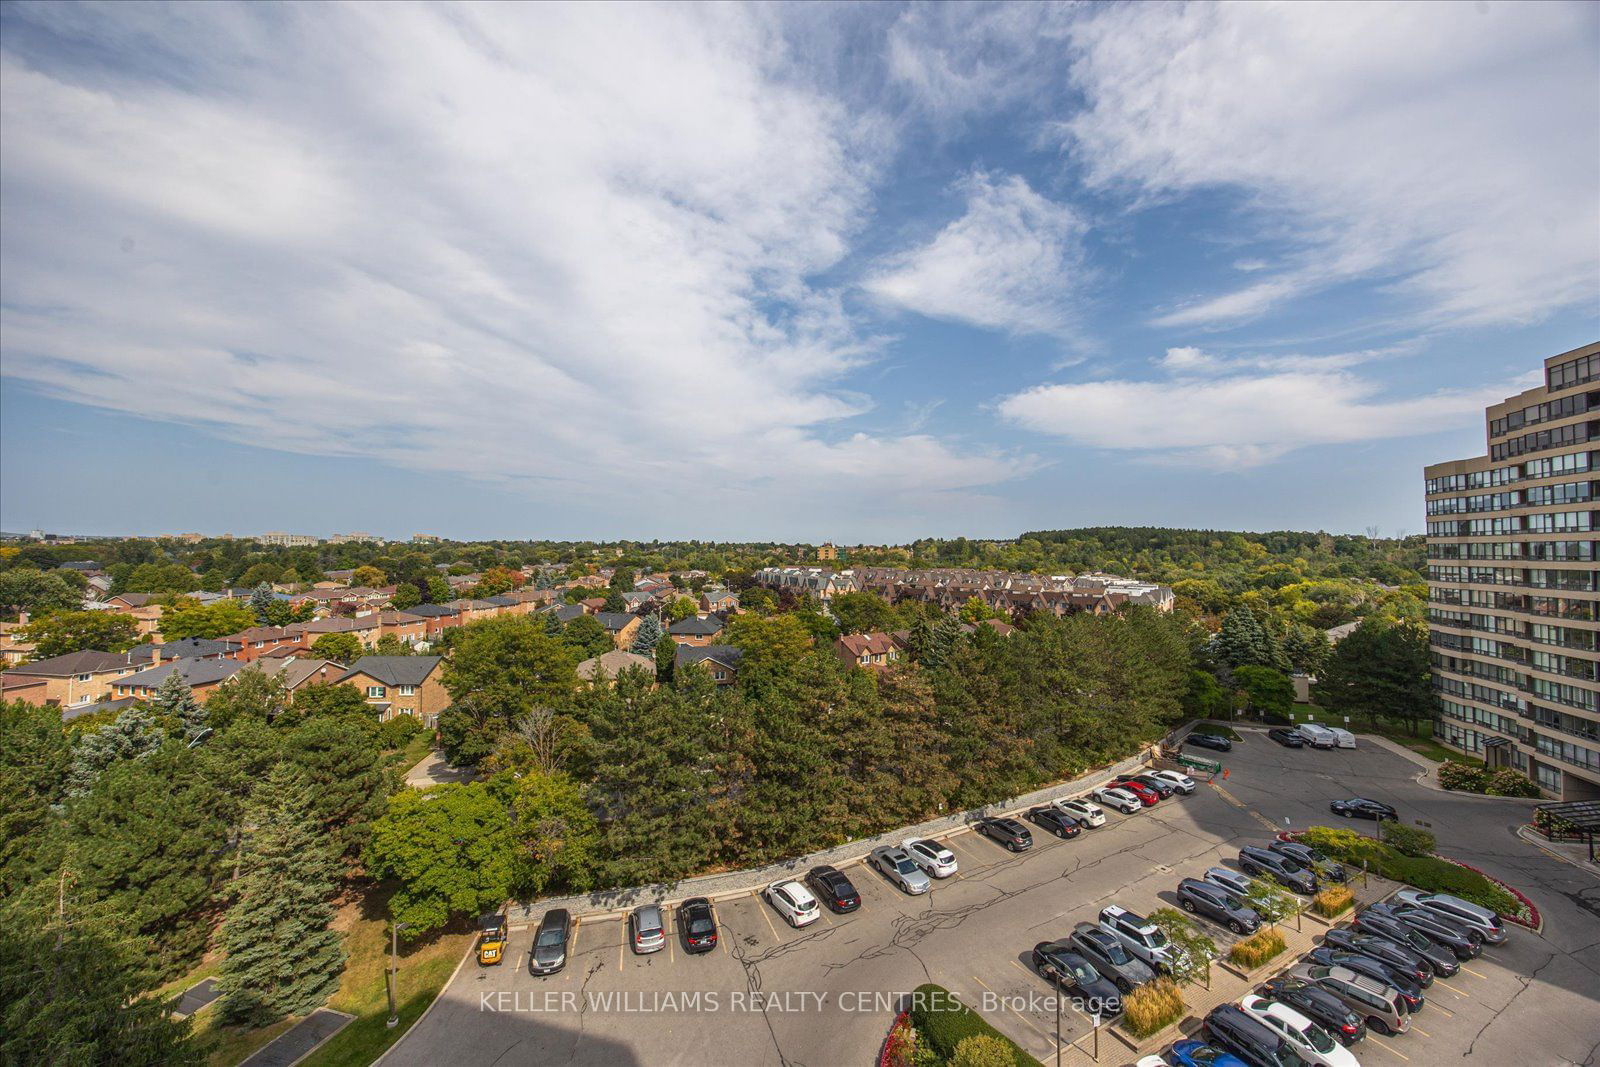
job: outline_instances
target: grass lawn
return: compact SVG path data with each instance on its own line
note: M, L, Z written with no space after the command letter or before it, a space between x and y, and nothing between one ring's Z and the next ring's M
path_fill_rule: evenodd
M432 732L424 731L411 738L404 747L392 751L386 754L385 758L387 765L398 768L403 772L408 770L427 756L432 747Z

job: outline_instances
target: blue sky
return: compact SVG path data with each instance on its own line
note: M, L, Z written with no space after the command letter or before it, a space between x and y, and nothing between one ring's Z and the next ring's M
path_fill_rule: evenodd
M8 5L0 22L0 528L98 532L430 532L459 537L678 537L871 542L1097 524L1420 531L1422 465L1482 451L1482 406L1528 387L1542 358L1600 338L1600 8L1590 4L713 6Z

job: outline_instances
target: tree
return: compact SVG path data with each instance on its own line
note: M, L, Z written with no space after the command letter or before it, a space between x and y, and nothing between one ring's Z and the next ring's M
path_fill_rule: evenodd
M1261 878L1251 878L1245 900L1248 907L1255 911L1262 920L1270 925L1274 925L1296 914L1302 906L1300 901L1276 885Z
M180 597L164 609L160 622L162 637L168 641L196 638L213 639L240 632L257 624L255 612L245 604L235 601L220 601L202 606L192 598Z
M1329 642L1324 632L1307 625L1295 623L1290 625L1283 640L1283 651L1294 671L1316 677L1323 668L1331 649Z
M314 815L307 784L296 768L280 763L268 774L250 808L231 890L235 898L222 925L221 1013L230 1021L259 1028L286 1016L310 1014L337 989L345 957L339 932L328 928L334 913L331 903L339 878L338 865Z
M614 613L625 613L627 609L627 603L620 592L614 589L607 594L602 610Z
M136 704L121 711L114 722L103 725L93 732L84 734L75 747L66 786L66 794L70 797L84 796L91 790L102 773L114 764L150 755L160 748L166 739L166 731L156 724L150 712L145 706Z
M1286 718L1293 707L1294 689L1291 680L1281 672L1267 667L1248 665L1237 668L1233 673L1235 682L1247 698L1248 706L1260 716Z
M113 582L113 592L186 593L198 588L200 581L190 568L178 563L163 564L147 562L132 568L123 580Z
M192 742L210 727L207 712L194 697L191 689L178 670L173 669L145 702L152 713L176 724L185 742Z
M1209 671L1197 668L1190 671L1190 682L1185 698L1185 712L1196 719L1223 719L1231 706L1227 694L1218 683L1216 677Z
M101 611L63 611L38 619L20 632L21 639L37 644L35 658L42 659L84 650L122 652L134 646L139 640L138 623L132 616L115 612Z
M658 681L665 683L672 681L676 660L677 643L669 635L665 634L656 643L654 650L657 677Z
M1371 721L1381 714L1403 719L1414 734L1420 724L1435 717L1436 703L1431 687L1431 668L1426 625L1419 621L1369 617L1334 647L1316 687L1317 701L1333 715L1364 715Z
M367 704L362 694L355 686L336 682L318 682L304 685L294 693L291 709L297 716L304 718L354 716L369 720L375 716L374 709Z
M374 566L364 565L354 569L351 577L352 585L370 588L381 588L387 584L388 578L384 571Z
M512 806L512 835L518 850L513 884L521 897L541 894L553 887L580 893L593 885L599 837L595 816L587 809L579 785L562 773L534 772L521 780Z
M410 656L415 654L415 648L391 634L387 634L380 637L373 647L372 654L378 656Z
M1176 909L1164 907L1150 913L1149 920L1166 935L1170 946L1168 972L1178 983L1189 983L1204 979L1209 972L1210 962L1218 956L1216 942L1202 934L1188 917Z
M670 621L675 622L697 615L698 609L697 602L688 597L681 596L674 599L668 607L667 612Z
M0 898L12 895L45 871L55 825L51 808L64 802L74 753L62 726L59 708L0 700Z
M407 583L401 583L397 588L390 600L391 605L398 610L406 610L419 604L422 600L421 592L415 584Z
M65 869L22 892L0 898L0 927L5 930L4 949L0 953L0 1062L8 1064L154 1064L198 1067L206 1062L208 1051L190 1039L191 1022L170 1016L175 1002L145 995L155 978L148 964L151 944L128 928L127 916L109 903L97 901L78 887L72 870Z
M724 641L742 650L745 657L741 669L772 663L779 663L798 660L810 650L812 639L801 622L791 614L764 617L751 615L739 615L732 620L725 631Z
M284 569L276 563L264 561L252 565L242 573L236 584L242 586L256 588L264 584L269 586L279 582Z
M598 656L614 649L614 642L604 624L592 615L580 615L563 626L562 640L581 660Z
M529 616L511 616L486 620L456 629L452 654L445 664L443 683L452 698L452 707L440 720L441 740L452 761L474 763L493 750L496 737L510 722L533 707L556 705L577 688L576 657L564 643L551 637Z
M862 633L895 630L901 623L899 614L878 595L867 592L850 592L833 598L831 607L841 629L846 633Z
M271 585L264 581L254 587L251 598L251 607L255 614L260 625L282 625L272 621L277 612L279 602L274 595Z
M456 917L472 917L501 908L510 893L515 853L507 805L494 783L475 782L465 785L452 783L421 790L405 790L390 797L385 814L373 824L371 840L365 854L368 869L375 877L392 879L399 885L390 903L395 919L408 924L404 932L408 940L442 928Z
M268 675L258 666L252 665L242 670L216 687L208 696L205 705L205 712L211 724L219 730L226 730L242 719L250 719L269 725L277 724L289 707L290 694L283 680L277 675Z
M631 647L633 653L643 655L654 655L657 646L665 632L658 616L654 614L648 614L643 617Z
M0 572L0 610L9 618L15 618L21 611L37 616L79 608L83 601L82 593L60 574L26 567L18 567Z
M364 655L365 649L360 640L352 633L333 632L321 635L310 645L310 651L317 656L347 665Z
M960 621L970 624L975 624L993 618L1003 618L1005 613L991 609L987 603L977 596L973 596L968 599L959 612Z
M1235 608L1225 616L1216 643L1216 658L1227 667L1260 666L1286 672L1291 668L1276 638L1249 606L1242 605Z
M427 576L426 583L426 602L439 604L446 603L454 598L453 590L445 578L437 574Z
M383 762L375 724L369 719L349 716L329 717L311 717L294 729L284 741L283 758L303 773L311 789L312 808L337 855L354 859L368 840L371 822L384 812L386 798L395 784Z

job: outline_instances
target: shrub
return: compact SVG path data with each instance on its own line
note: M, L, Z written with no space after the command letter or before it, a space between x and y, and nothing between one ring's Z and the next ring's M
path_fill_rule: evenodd
M1440 785L1445 789L1483 793L1489 784L1490 772L1485 768L1472 766L1453 760L1447 760L1439 765L1438 776Z
M1383 842L1404 855L1414 857L1432 855L1436 845L1435 836L1431 832L1396 822L1385 821L1379 825Z
M1365 861L1372 867L1378 866L1382 857L1387 851L1380 842L1351 829L1316 826L1308 829L1298 836L1301 841L1319 849L1334 859L1356 866Z
M1533 827L1548 836L1553 835L1569 834L1578 832L1578 825L1542 807L1535 810L1533 820Z
M1355 901L1354 895L1347 887L1335 885L1323 889L1312 900L1311 909L1324 918L1333 918L1350 909Z
M1014 1063L1019 1067L1042 1067L1036 1059L1006 1038L980 1016L964 1005L954 993L936 984L926 983L913 990L910 1017L920 1036L938 1055L947 1060L952 1059L964 1039L977 1035L994 1037L1005 1043L1012 1051Z
M963 1039L958 1045L949 1067L1013 1067L1015 1060L1010 1043L1000 1038L983 1034L976 1034Z
M1535 798L1541 795L1535 783L1524 774L1508 767L1496 770L1490 776L1485 792L1494 796Z
M1261 966L1286 950L1286 942L1284 937L1277 929L1265 927L1234 945L1229 952L1229 960L1235 964L1248 970Z
M420 721L410 714L399 714L378 725L377 735L380 746L386 750L401 748L414 736L424 729Z
M1135 1036L1141 1038L1148 1037L1181 1018L1186 1010L1178 985L1169 978L1162 977L1134 989L1123 998L1123 1026Z
M1511 895L1479 873L1435 857L1409 857L1396 855L1383 866L1380 872L1384 877L1403 882L1428 892L1441 892L1451 894L1480 905L1502 915L1516 914L1517 902Z

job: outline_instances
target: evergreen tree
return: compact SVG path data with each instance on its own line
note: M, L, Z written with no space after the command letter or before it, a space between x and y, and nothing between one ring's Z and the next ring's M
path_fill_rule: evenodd
M927 668L937 668L943 666L960 641L963 634L958 620L952 616L944 616L932 627L929 641L920 661Z
M1324 633L1312 627L1302 624L1291 624L1283 639L1283 651L1294 671L1314 676L1321 671L1330 651L1330 645Z
M1286 673L1292 668L1276 635L1249 606L1241 605L1228 613L1224 618L1216 643L1215 655L1220 663L1229 668L1248 666L1266 667Z
M303 774L311 787L313 809L337 854L354 859L368 840L371 822L382 815L392 784L390 772L384 766L375 728L369 720L346 716L315 716L294 729L284 741L283 757Z
M654 646L654 653L657 671L657 679L664 684L671 683L674 679L677 643L667 634L663 633Z
M614 589L607 594L602 610L614 613L625 613L628 605L620 593Z
M54 826L53 809L65 800L69 772L73 761L71 745L63 729L58 708L0 700L0 898L12 894L48 869Z
M933 626L926 616L918 616L911 625L907 638L909 655L913 661L923 665L933 643Z
M298 770L281 762L268 774L258 790L246 820L249 831L241 842L233 887L235 898L222 927L221 939L225 954L219 985L223 991L220 1008L228 1021L260 1027L289 1015L303 1015L322 1005L337 988L345 956L339 933L328 928L334 912L331 901L338 883L339 867L313 811L308 785Z
M195 698L190 687L177 670L173 669L146 702L151 711L158 716L175 722L182 730L182 739L186 742L194 741L204 730L209 729L209 718L206 711Z
M81 737L74 751L66 792L69 797L80 797L90 792L99 776L109 767L116 763L145 756L159 749L166 739L166 731L156 724L150 712L144 705L137 704L123 710L113 722Z
M259 625L272 625L273 607L277 603L270 585L267 581L263 581L255 587L251 596L250 607L255 613Z
M664 633L659 617L654 614L646 614L642 620L631 648L632 652L642 655L653 656L657 645Z

